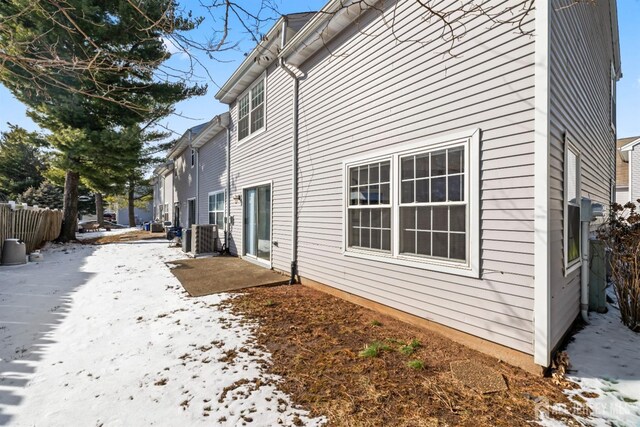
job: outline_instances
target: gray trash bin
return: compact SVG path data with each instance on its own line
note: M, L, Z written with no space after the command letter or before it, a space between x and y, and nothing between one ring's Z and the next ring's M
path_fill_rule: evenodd
M26 244L18 239L5 239L2 254L2 265L13 265L26 264L27 260L26 255Z

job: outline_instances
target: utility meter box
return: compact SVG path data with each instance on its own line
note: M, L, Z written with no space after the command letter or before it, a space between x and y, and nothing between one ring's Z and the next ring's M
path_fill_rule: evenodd
M581 200L581 222L593 222L596 218L604 216L604 208L602 204L592 202L591 199L583 197Z

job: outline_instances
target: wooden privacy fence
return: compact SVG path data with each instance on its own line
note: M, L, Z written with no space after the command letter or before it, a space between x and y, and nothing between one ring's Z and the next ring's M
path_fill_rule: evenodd
M55 239L59 236L61 229L63 215L61 211L31 207L24 205L0 204L0 253L1 255L5 239L12 238L16 238L25 242L26 249L27 253L31 253L46 241L51 241Z

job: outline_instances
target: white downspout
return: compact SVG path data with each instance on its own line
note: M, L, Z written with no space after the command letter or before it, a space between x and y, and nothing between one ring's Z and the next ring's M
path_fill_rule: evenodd
M298 121L299 85L299 78L287 65L284 58L280 58L280 66L293 78L293 85L292 142L292 222L291 249L291 268L289 284L296 284L296 276L298 275L297 260L298 233L297 229L298 223L297 213L298 195ZM286 42L287 21L286 17L283 17L281 32L281 49L284 49Z
M231 215L230 201L231 197L231 173L230 169L231 165L230 163L231 159L230 153L231 145L231 133L229 120L227 125L225 126L226 130L227 145L226 162L226 168L227 176L225 200L226 220L224 233L225 235L225 251L228 255L230 252L230 237Z
M581 316L585 323L589 323L588 313L589 301L589 230L590 222L583 220L581 223L581 243L582 247L581 284L581 301L580 299ZM584 202L583 207L584 209Z

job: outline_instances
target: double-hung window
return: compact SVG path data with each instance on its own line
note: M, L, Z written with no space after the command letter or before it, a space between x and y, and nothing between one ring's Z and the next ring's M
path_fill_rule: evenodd
M565 270L568 271L580 263L581 251L581 238L580 234L581 222L580 177L580 159L578 151L573 148L565 139L566 148L565 157L565 208L564 212L565 244Z
M465 146L455 146L454 147L400 157L401 192L400 197L400 253L413 255L467 261L466 245L467 201L465 195Z
M345 255L380 260L387 262L475 277L479 276L479 152L480 130L474 130L460 136L444 137L374 154L371 158L352 162L345 162L346 206L345 237Z
M348 208L349 218L349 247L362 248L389 252L391 248L391 210L390 187L390 160L370 163L349 168L350 183L349 187L350 195Z
M190 155L191 163L191 167L194 167L195 165L196 151L193 149L191 149Z
M217 225L220 230L224 227L224 207L225 203L224 196L224 191L209 193L208 200L209 224L213 224Z
M238 101L238 139L241 140L265 128L265 79L263 76L259 81L250 88Z

